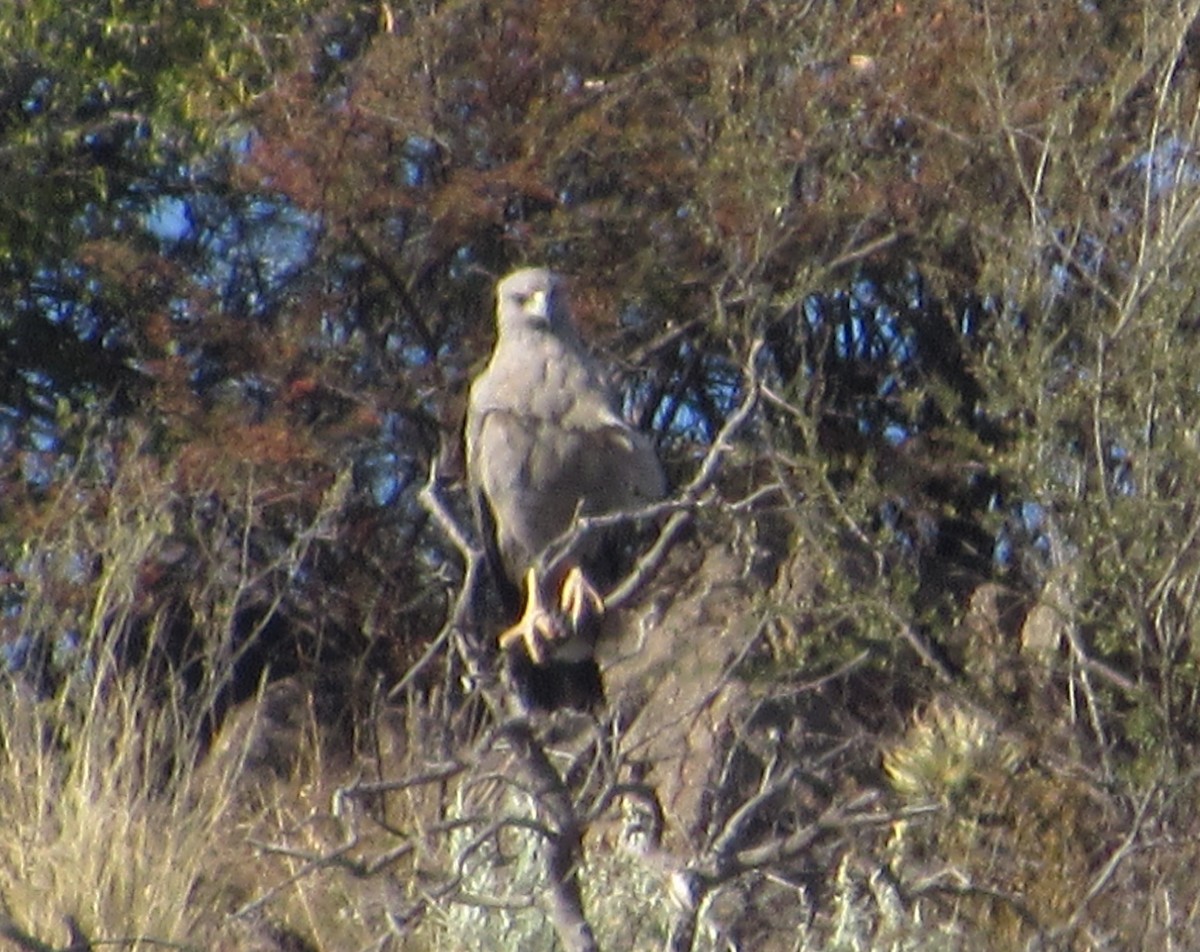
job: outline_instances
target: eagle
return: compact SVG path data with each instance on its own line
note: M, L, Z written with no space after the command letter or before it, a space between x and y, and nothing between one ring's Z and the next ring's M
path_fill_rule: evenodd
M569 707L586 710L603 700L603 686L594 652L596 633L605 605L598 586L616 581L623 536L619 529L598 530L580 540L569 557L548 574L539 573L539 563L548 546L566 536L578 517L633 510L663 498L665 477L652 441L625 421L605 369L586 349L573 323L562 278L546 268L526 268L505 276L496 286L496 342L489 362L470 387L465 426L465 456L471 500L490 570L512 624L498 636L523 704L538 709Z

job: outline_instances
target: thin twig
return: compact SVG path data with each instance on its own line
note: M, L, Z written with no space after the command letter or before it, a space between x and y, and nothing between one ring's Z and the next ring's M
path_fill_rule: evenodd
M463 578L450 615L437 635L415 663L411 665L404 675L387 693L388 701L394 700L403 693L452 640L456 633L461 633L469 623L472 598L475 592L482 558L482 552L473 545L438 493L438 462L436 456L430 466L429 475L418 496L419 501L458 551L464 563ZM473 652L464 652L467 656L467 663L473 669L479 666ZM472 676L479 676L478 670L471 670Z
M1070 934L1079 928L1082 919L1089 905L1108 885L1120 865L1135 849L1147 816L1151 802L1159 791L1158 785L1154 783L1146 792L1139 803L1129 830L1127 834L1094 878L1091 885L1066 922L1052 933L1054 938L1060 938Z
M595 530L633 521L647 521L671 514L655 541L621 582L603 598L606 609L617 610L632 601L661 567L675 543L704 501L718 473L723 458L732 447L734 438L752 415L759 398L758 358L763 346L762 340L754 342L746 362L746 384L742 401L729 417L708 449L696 473L688 484L672 499L633 511L581 517L563 537L547 548L545 569L551 571L559 568L584 535Z
M467 765L459 762L453 762L433 767L422 773L396 780L365 782L359 782L342 789L341 793L346 797L359 798L408 789L417 786L442 782L460 774L467 769Z
M500 733L512 744L537 792L538 804L545 810L555 827L546 844L545 859L549 885L545 898L546 911L564 948L569 952L597 952L598 947L592 928L584 913L578 871L582 842L582 826L577 812L561 776L548 759L544 746L536 739L527 721L515 719L502 726Z

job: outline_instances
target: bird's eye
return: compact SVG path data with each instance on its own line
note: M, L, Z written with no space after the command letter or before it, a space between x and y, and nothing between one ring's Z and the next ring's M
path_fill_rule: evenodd
M514 289L506 294L506 302L509 307L531 319L545 320L549 318L553 303L553 292L538 288L530 291L525 291Z

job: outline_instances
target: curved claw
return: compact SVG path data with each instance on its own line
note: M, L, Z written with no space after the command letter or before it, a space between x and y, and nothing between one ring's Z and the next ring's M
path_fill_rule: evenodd
M603 598L600 593L590 582L578 566L573 566L564 580L560 595L560 605L566 617L570 619L573 630L579 631L585 621L592 617L597 617L603 614L606 610Z
M535 569L529 568L526 578L527 601L523 614L517 622L499 635L499 646L506 651L515 642L523 643L530 658L534 663L540 665L546 662L548 645L562 639L565 634L559 621L553 613L543 605Z

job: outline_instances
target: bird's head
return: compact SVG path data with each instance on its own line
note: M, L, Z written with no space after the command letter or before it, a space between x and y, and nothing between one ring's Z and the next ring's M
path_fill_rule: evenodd
M551 271L541 268L528 268L511 273L497 284L497 322L501 333L523 329L550 329L556 331L567 331L571 326L562 279Z

